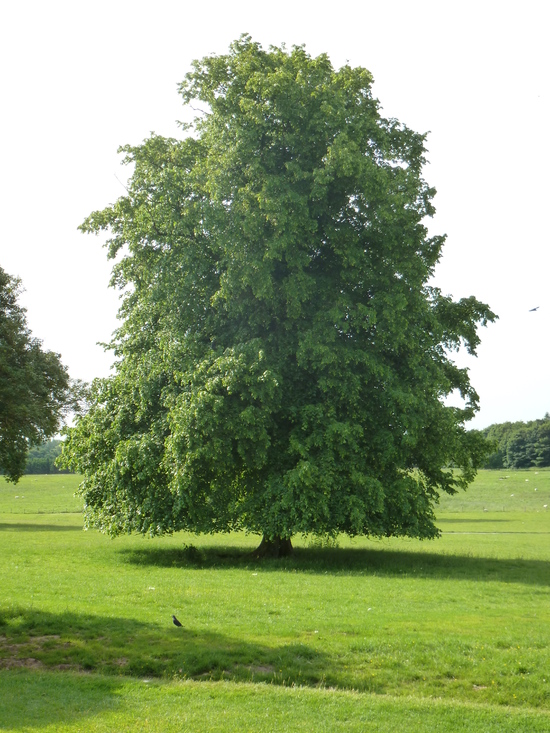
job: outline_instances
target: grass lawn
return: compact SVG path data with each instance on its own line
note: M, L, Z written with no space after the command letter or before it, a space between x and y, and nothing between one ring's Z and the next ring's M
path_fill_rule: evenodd
M96 532L83 532L79 500L73 497L77 476L24 477L16 487L0 481L0 727L14 731L138 731L313 731L515 731L550 731L550 654L547 647L550 616L550 513L550 469L534 471L482 472L468 492L442 500L438 515L443 537L430 543L410 540L341 540L336 549L297 538L292 559L255 561L247 553L258 544L258 537L242 535L199 537L183 534L151 540L133 536L111 540ZM182 621L182 629L171 624L172 612Z
M17 485L7 483L4 478L0 476L0 516L7 514L44 514L73 513L82 511L83 505L82 500L74 495L81 480L79 476L71 474L54 474L50 475L28 475L23 477Z

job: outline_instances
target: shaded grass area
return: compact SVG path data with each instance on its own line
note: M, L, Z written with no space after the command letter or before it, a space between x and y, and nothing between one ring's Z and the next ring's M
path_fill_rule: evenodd
M375 548L360 547L320 548L296 547L292 557L278 560L267 559L258 561L251 559L248 551L218 546L201 545L199 550L195 545L180 547L152 547L125 549L120 552L122 558L133 565L171 568L220 569L226 568L256 570L266 573L295 572L314 574L361 575L394 578L421 578L435 580L470 580L484 582L516 583L539 586L550 586L549 561L538 559L477 557L472 554L456 554L416 550L396 549L387 543L381 543Z
M201 682L180 682L160 683L153 680L118 679L93 675L71 675L49 672L23 673L0 673L0 683L5 703L0 720L6 730L55 732L80 731L87 733L103 733L107 731L150 731L154 733L179 733L183 731L239 732L276 731L295 731L391 733L405 729L414 733L463 733L467 731L483 731L487 733L542 733L548 731L550 716L541 711L486 707L482 705L361 695L357 693L324 689L284 688L265 685Z
M64 532L62 531L82 532L82 524L76 524L44 523L36 521L32 522L25 522L9 521L4 523L0 522L0 532L30 532L34 533L39 532Z
M311 666L312 673L309 682L319 682L318 674L326 662L321 648L314 649L304 644L267 645L228 636L213 630L198 630L148 624L132 619L62 612L57 614L20 608L13 608L0 613L0 668L14 669L23 667L39 669L46 667L59 670L92 671L116 675L222 679L226 677L237 681L266 680L283 683L288 672L296 662Z

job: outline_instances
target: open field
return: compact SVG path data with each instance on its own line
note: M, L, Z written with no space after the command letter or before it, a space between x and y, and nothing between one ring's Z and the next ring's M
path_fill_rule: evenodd
M337 549L298 539L292 559L256 562L246 553L259 543L257 537L238 535L199 538L183 534L151 540L133 536L111 540L95 532L83 532L79 500L72 497L77 476L26 477L15 487L0 481L0 726L11 731L318 731L514 731L550 731L550 653L547 646L550 615L550 516L550 469L534 471L483 472L467 493L442 500L439 515L442 538L431 543L408 540L374 541L341 539ZM172 612L183 622L180 630L171 623Z
M540 469L504 470L483 470L479 472L474 484L465 492L460 492L453 496L444 495L441 499L439 507L440 513L469 511L514 512L532 512L545 511L544 504L550 509L550 468L538 468Z
M7 483L4 478L0 475L0 514L41 514L74 513L82 511L84 501L74 495L81 480L79 476L72 474L53 474L51 475L24 475L17 485Z

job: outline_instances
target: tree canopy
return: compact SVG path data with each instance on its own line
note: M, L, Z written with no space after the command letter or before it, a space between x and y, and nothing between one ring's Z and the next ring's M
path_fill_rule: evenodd
M18 303L21 287L21 282L0 268L0 467L9 481L17 482L25 470L29 448L39 444L59 431L65 410L70 403L71 395L70 380L66 369L61 363L59 354L42 350L41 341L33 337L27 325L25 311Z
M112 206L91 214L81 227L84 232L109 231L108 254L114 261L112 284L122 290L121 324L110 346L117 361L114 375L93 384L89 410L68 433L63 461L82 474L88 524L114 535L134 531L154 535L175 531L216 532L242 528L263 535L266 541L288 540L296 533L435 537L433 506L440 491L451 492L470 483L486 452L483 436L465 430L479 403L466 370L457 367L448 354L463 345L473 354L479 342L478 327L496 318L488 306L469 296L456 302L429 284L445 238L429 236L423 220L433 215L434 190L422 179L426 137L381 114L368 70L346 66L335 71L326 55L311 57L303 47L264 49L247 35L232 44L228 54L197 60L179 88L183 101L199 111L181 140L153 135L140 145L121 148L132 171L126 194ZM464 398L463 408L445 406L444 398L456 389Z

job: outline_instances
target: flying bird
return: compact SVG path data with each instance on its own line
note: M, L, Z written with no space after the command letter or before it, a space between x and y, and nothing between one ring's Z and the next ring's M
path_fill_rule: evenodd
M536 307L528 310L530 311L528 312L534 312L538 310L539 308L539 306Z
M183 627L182 626L181 622L177 619L175 615L172 615L173 622L175 626L179 627Z

